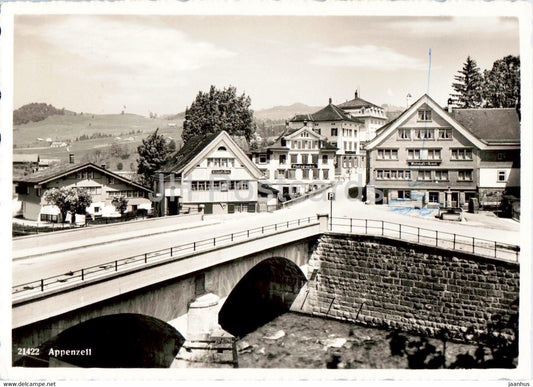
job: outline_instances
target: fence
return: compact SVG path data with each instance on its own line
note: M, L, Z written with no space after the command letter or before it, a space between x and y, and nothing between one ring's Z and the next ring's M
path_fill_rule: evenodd
M210 250L222 246L226 246L263 235L272 235L283 230L293 229L318 223L316 216L301 218L253 228L216 237L191 242L184 244L116 260L54 276L13 286L12 295L29 295L63 287L63 286L97 277L103 274L107 274L131 268L140 267L157 262L163 262L167 260L179 260L198 252Z
M412 242L423 245L431 246L469 253L492 258L519 261L520 247L515 245L451 233L379 220L344 218L334 217L330 219L329 228L331 231L349 233L382 236Z

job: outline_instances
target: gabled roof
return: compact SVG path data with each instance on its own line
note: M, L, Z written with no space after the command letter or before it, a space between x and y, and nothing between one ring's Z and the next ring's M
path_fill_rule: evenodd
M295 137L299 135L303 132L306 132L318 139L322 139L326 138L313 131L311 127L307 126L304 126L300 128L295 130L290 130L290 133L288 133L283 137L288 138L290 138Z
M226 131L222 131L218 133L194 137L188 140L186 144L179 150L172 155L167 163L161 167L159 171L165 173L185 174L194 167L205 157L218 146L223 144L231 149L229 149L249 171L255 178L260 178L262 174L258 167L252 162L246 154L236 143Z
M348 115L341 109L335 105L330 103L322 109L312 114L297 115L289 122L295 122L312 121L316 122L325 121L348 121L357 123L364 124L364 122L358 119L352 117Z
M93 169L123 182L144 190L151 192L151 189L143 186L131 180L110 171L104 168L89 162L84 163L73 163L57 165L29 175L17 178L14 178L14 182L20 183L37 184L41 185L79 171L89 168Z
M474 134L476 137L489 143L502 141L509 142L520 142L520 120L516 109L512 108L492 108L490 109L458 109L452 110L451 116L464 127Z
M463 114L459 113L465 125L461 123L441 107L430 97L426 93L415 102L395 119L380 128L376 132L376 137L367 143L366 147L367 151L373 149L391 135L399 126L422 106L426 104L434 111L469 140L474 145L480 149L489 149L494 145L502 146L519 144L519 141L509 143L506 139L499 139L493 132L499 130L495 127L489 130L482 127L491 116L499 114L497 112L481 113L487 110L508 110L506 109L476 109L479 112L472 113L466 112ZM509 116L505 112L506 118L497 120L497 122L506 123L510 122ZM511 129L504 129L505 133L509 132L516 133L516 126L513 124ZM493 138L485 138L488 133ZM469 130L471 125L474 130ZM464 109L470 111L475 109ZM519 127L518 129L518 139L519 137ZM507 133L502 136L507 136Z
M176 151L169 157L169 161L160 168L160 171L169 173L181 171L195 156L217 137L218 133L200 136L196 136L191 138L184 144L182 148Z
M338 105L339 108L347 109L353 108L370 107L374 107L383 110L383 108L370 102L358 97L356 97L353 99L345 102Z

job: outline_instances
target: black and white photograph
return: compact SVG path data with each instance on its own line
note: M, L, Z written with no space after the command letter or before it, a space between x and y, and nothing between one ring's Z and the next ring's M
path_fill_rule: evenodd
M373 5L354 2L286 2L204 3L191 1L174 3L108 2L77 4L2 4L1 140L3 241L6 253L2 299L2 379L11 381L158 378L341 380L419 379L506 380L501 386L531 379L531 6L525 2L450 4L435 2L381 2Z

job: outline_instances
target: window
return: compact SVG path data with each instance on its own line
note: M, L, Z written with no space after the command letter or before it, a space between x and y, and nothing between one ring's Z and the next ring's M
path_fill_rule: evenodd
M278 169L276 172L276 174L275 178L281 179L285 177L285 170L283 169Z
M191 191L197 191L198 189L198 183L197 181L193 181L192 183L191 181Z
M505 154L505 152L498 152L497 157L498 161L501 161L506 159Z
M438 203L439 201L439 192L429 192L428 199L429 203Z
M431 121L431 111L429 110L420 110L422 111L418 111L418 120L421 121Z
M458 173L458 181L472 181L473 179L473 171L471 170L459 170Z
M40 197L42 194L42 188L40 187L39 187L35 188L35 190L36 196Z
M331 128L331 136L336 136L338 135L338 131L337 128Z
M330 170L326 169L321 170L323 171L323 179L325 180L329 179L329 171Z
M313 179L318 179L320 178L319 173L319 169L313 169Z
M504 171L498 171L497 174L497 181L500 182L505 182L506 180L506 172Z
M438 132L438 136L439 140L448 140L452 139L452 129L439 129Z
M451 149L451 160L472 160L472 149L466 148L454 148L456 149Z
M311 157L311 162L314 164L318 164L318 160L319 156L318 154L312 154Z
M399 130L398 128L398 139L407 140L411 139L410 138L411 133L411 129L400 128Z
M303 164L308 164L308 154L303 154L301 155L302 163Z
M409 180L411 176L411 174L409 170L376 170L376 179L379 180Z
M408 160L415 160L420 159L420 156L421 154L419 149L409 149L408 152Z
M396 149L378 149L377 159L380 160L397 160L398 158L398 150Z
M423 181L427 181L431 180L431 170L419 170L418 173L418 179Z
M438 181L448 181L448 171L446 170L436 170L435 173L435 180Z
M279 158L279 163L281 164L285 164L287 160L287 156L285 155L280 155Z
M259 155L259 162L260 164L264 164L267 163L267 156L266 154L263 154Z
M310 170L308 169L302 169L302 177L304 180L308 180L310 176Z
M293 154L291 156L291 164L295 164L299 161L297 161L297 156L299 155Z
M411 199L411 191L407 190L399 190L398 193L398 199Z
M267 169L261 169L261 171L267 180L268 179L270 178L270 171Z
M326 155L322 155L322 162L323 164L327 164L328 162L328 156Z
M213 186L213 190L216 191L220 191L221 187L220 181L214 181L212 182Z
M301 137L307 138L308 136L309 138L309 134L307 132L303 132L302 134L301 132Z
M288 169L287 172L287 178L290 179L295 179L296 177L296 170L294 169Z
M216 150L221 151L226 151L227 150L226 147L222 146L221 146Z
M430 139L434 139L434 129L431 129L426 128L422 129L415 129L415 139L420 140Z

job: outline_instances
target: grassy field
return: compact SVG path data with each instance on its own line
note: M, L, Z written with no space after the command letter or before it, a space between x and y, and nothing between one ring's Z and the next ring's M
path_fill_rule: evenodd
M168 139L174 139L177 143L181 138L182 120L168 120L159 118L153 119L132 114L116 115L108 115L79 114L75 115L53 115L42 121L14 126L13 131L14 153L38 153L41 159L57 159L63 162L68 162L68 153L74 153L77 161L105 161L111 169L117 169L118 162L123 164L123 170L131 170L132 163L136 165L136 149L146 137L156 129ZM98 160L113 144L117 144L126 147L131 154L127 159L109 158ZM50 148L47 138L57 141L71 142L68 151L65 147L57 148ZM100 132L110 136L79 141L75 140L84 134L89 137Z

